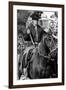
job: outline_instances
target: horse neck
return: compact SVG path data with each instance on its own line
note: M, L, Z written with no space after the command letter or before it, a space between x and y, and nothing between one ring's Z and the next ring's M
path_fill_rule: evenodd
M49 50L49 48L47 46L45 42L45 38L44 36L38 46L39 52L41 55L47 55Z

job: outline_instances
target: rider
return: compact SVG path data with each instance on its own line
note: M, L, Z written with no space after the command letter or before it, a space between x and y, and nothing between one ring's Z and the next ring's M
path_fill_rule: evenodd
M31 41L31 39L34 44L38 44L41 41L42 37L45 32L41 26L38 24L38 22L41 17L42 12L41 11L35 11L34 13L32 13L32 15L28 17L28 19L26 23L26 29L27 29L27 33L25 37L25 40L29 41L30 40ZM28 37L29 37L29 38ZM28 39L27 39L28 38ZM33 40L32 39L33 39Z
M35 19L38 18L38 16L35 18L34 15L31 15L28 19L27 23L26 21L26 26L27 30L26 28L27 32L27 33L25 37L25 40L33 42L32 43L32 45L37 46L35 45L39 45L38 44L41 40L44 33L45 33L43 29L42 30L41 26L38 25L38 20ZM27 72L26 74L27 71L27 68L23 68L23 72L25 76L27 76ZM28 38L28 39L27 40L27 38Z

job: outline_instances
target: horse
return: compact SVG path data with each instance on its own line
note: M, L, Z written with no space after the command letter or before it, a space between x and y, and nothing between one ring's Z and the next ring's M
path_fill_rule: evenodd
M35 50L35 51L32 56L27 70L28 70L28 77L31 79L36 79L45 78L49 78L50 76L50 67L48 61L47 63L48 59L43 56L39 54L38 49L37 47Z
M58 51L56 47L55 49L56 45L55 43L57 43L56 40L52 39L54 38L50 36L52 35L48 35L47 33L47 35L42 37L41 41L39 42L37 46L33 45L31 47L27 47L24 52L23 55L22 53L20 58L21 64L20 68L21 70L21 74L24 74L23 69L26 68L27 73L27 77L29 77L30 79L34 79L47 78L51 78L49 77L54 78L58 76L57 73L58 72L57 69L57 53ZM55 59L54 60L54 61L51 60Z
M29 77L31 79L37 79L44 78L57 77L57 60L56 62L57 59L57 55L56 57L57 53L57 50L55 49L56 50L54 55L55 55L53 58L55 57L56 59L53 63L53 61L51 61L51 57L53 56L52 54L50 58L49 52L50 53L51 40L49 37L49 41L47 37L48 37L48 36L44 37L43 37L41 41L38 45L39 46L34 47L36 46L30 47L32 48L29 47L27 51L27 48L25 52L28 51L26 52L28 53L24 53L22 63L22 72L24 67L25 69L27 66L27 77ZM56 70L55 68L56 66Z

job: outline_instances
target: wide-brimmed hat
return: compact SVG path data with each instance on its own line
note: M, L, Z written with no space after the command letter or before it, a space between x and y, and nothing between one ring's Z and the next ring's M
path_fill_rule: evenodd
M33 15L29 16L32 17L32 20L39 20L37 19L41 18L41 14L44 12L41 11L33 11L35 12L31 14Z

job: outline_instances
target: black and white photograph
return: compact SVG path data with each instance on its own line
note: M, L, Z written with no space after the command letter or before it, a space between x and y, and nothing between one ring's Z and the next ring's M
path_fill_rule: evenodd
M64 6L62 5L48 4L26 3L15 2L11 3L10 1L10 13L9 11L10 19L10 33L9 31L10 39L8 40L11 40L9 45L10 45L11 50L10 55L10 60L9 65L10 70L9 74L10 76L10 81L13 81L9 84L11 88L12 87L22 87L26 86L27 87L41 86L62 85L64 81L64 71L63 67L64 61L64 54L63 56L64 50L63 46L64 44L64 24L63 18L64 12ZM10 71L11 72L13 73L10 74ZM10 64L11 63L13 64Z
M30 79L39 79L44 78L42 79L49 78L57 78L58 76L58 57L57 59L58 53L58 35L57 37L58 33L58 12L52 12L44 11L22 10L17 10L17 53L18 69L18 79L23 79L21 80Z

